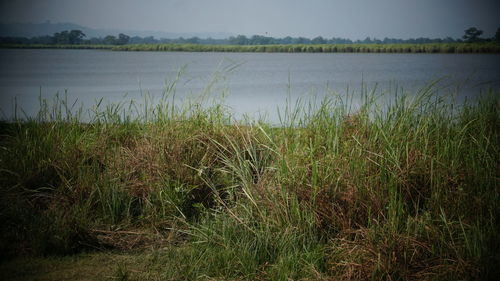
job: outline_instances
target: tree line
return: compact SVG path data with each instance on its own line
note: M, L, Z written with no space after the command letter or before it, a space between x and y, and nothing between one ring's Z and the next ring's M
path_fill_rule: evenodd
M85 34L80 30L69 30L65 31L57 32L50 36L51 35L33 37L29 38L25 37L0 37L0 43L19 44L61 44L68 45L89 44L118 45L124 45L130 43L130 36L125 34L121 33L117 36L110 35L103 37L94 37L87 39Z
M456 39L450 37L442 38L425 38L425 37L405 39L389 38L380 39L367 37L363 40L354 40L343 38L324 38L320 36L311 39L303 37L291 37L277 38L259 35L255 35L248 37L244 35L232 36L226 39L200 38L198 37L170 39L165 38L157 39L152 36L144 37L134 36L132 37L122 33L117 36L110 35L103 37L94 37L86 39L86 35L80 30L70 30L58 32L52 35L33 37L29 38L25 37L0 37L0 43L15 44L53 44L76 45L80 44L101 45L149 44L169 44L173 43L180 44L229 45L273 45L304 44L408 44L443 43L458 43L465 42L469 43L482 42L500 42L500 28L498 28L494 36L490 38L482 38L483 31L474 27L466 29L462 38Z

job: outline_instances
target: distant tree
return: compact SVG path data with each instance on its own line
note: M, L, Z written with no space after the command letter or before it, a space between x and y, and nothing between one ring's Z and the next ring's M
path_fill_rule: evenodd
M31 40L25 37L0 37L0 43L17 44L29 44Z
M247 45L249 44L249 40L246 36L242 35L239 35L235 37L233 36L232 35L229 39L230 44L239 45Z
M102 38L92 37L89 39L84 41L86 41L86 44L103 44L103 40Z
M448 36L449 37L444 38L443 41L443 42L447 43L451 43L456 41L452 38Z
M53 43L53 37L51 36L46 35L44 36L40 36L31 38L30 43L37 44L49 44Z
M467 42L476 42L480 40L479 36L483 34L483 32L482 30L478 30L476 27L472 27L466 30L465 29L465 33L462 38Z
M293 42L293 38L289 36L286 37L281 40L281 44L292 44Z
M496 32L494 38L493 36L493 41L500 42L500 28L498 28Z
M128 43L130 39L130 37L129 36L122 33L121 32L118 36L118 39L116 39L116 44L119 45L124 45Z
M19 44L103 44L113 45L132 44L178 43L182 44L186 43L199 44L233 44L237 45L288 44L350 44L354 42L349 39L337 37L327 39L320 36L316 37L312 40L304 37L291 37L277 38L259 35L255 35L251 37L247 37L243 35L233 36L226 39L201 38L197 37L185 38L181 37L177 38L163 38L157 39L152 36L144 37L135 36L133 37L120 33L117 37L109 35L105 37L83 39L87 36L80 30L68 30L55 33L51 36L42 36L29 38L23 37L0 37L0 43ZM484 42L494 41L495 42L500 42L500 28L497 30L495 35L490 38L480 38L482 31L475 28L470 28L465 31L464 40L458 38L454 39L450 37L442 38L423 38L425 37L405 39L389 38L380 39L367 37L363 40L354 41L359 44L367 43L384 44L399 44L403 43L416 44L432 43L475 42L479 41Z
M323 37L319 36L317 37L316 37L313 39L311 41L312 44L326 44L326 40Z
M299 37L295 40L297 44L308 44L310 43L310 39L302 37Z
M82 43L84 37L86 37L86 35L80 30L71 30L68 34L68 44L78 44Z
M327 43L334 44L349 44L353 43L350 39L340 38L334 37L330 39Z
M184 41L187 43L194 44L200 44L200 38L196 36L190 38L188 38Z
M372 41L370 37L366 37L362 42L363 43L369 44L373 42Z
M53 34L52 38L52 42L56 44L79 44L83 42L83 39L86 35L80 30L73 30L69 31L64 31L58 32Z
M143 42L141 43L150 44L158 43L158 42L153 36L143 37ZM179 37L179 41L183 41L183 40L182 36L180 39Z
M255 45L264 45L273 44L274 42L274 38L272 37L263 36L259 35L253 35L250 39L250 44Z
M104 36L103 43L105 44L112 45L116 44L117 40L117 38L115 36L109 35L105 37Z
M69 32L67 31L63 31L61 32L57 32L53 34L53 43L58 44L68 44L69 38Z
M142 37L136 36L134 36L130 38L129 43L132 44L138 44L142 43L142 39L143 41Z

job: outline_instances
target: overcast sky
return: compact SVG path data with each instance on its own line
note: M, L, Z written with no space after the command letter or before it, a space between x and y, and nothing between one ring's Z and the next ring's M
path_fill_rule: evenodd
M405 38L416 37L461 37L465 28L475 26L485 31L486 36L492 36L500 24L500 0L0 0L0 21L5 22L42 22L48 20L55 22L71 22L93 28L102 28L132 30L147 30L171 32L225 32L248 35L258 34L277 37L292 36L302 36L311 38L317 36L330 37L341 37L353 39L363 39L367 36L380 38L387 37Z

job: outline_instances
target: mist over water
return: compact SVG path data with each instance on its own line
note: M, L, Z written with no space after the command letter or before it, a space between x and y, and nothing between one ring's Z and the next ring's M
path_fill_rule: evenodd
M29 116L35 115L39 108L39 97L51 99L57 92L61 96L67 95L68 103L87 108L93 106L102 98L106 102L121 102L132 99L140 103L146 95L154 101L160 98L168 86L172 84L181 72L175 88L175 101L180 103L187 97L194 98L204 94L206 102L213 98L226 104L238 119L245 114L253 118L264 117L272 123L278 120L277 107L283 108L288 101L294 103L296 99L308 100L315 96L317 100L326 95L345 95L347 91L352 94L352 102L356 105L362 87L369 89L376 87L378 93L387 92L394 93L396 88L411 93L438 79L437 88L444 95L454 93L459 100L476 97L481 90L500 89L500 54L361 54L339 53L329 54L237 53L173 53L151 52L119 52L88 50L37 50L5 49L0 51L0 105L3 119L12 117L15 103Z

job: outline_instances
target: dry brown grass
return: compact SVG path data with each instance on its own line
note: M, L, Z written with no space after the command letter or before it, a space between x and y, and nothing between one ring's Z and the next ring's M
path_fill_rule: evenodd
M341 280L435 280L440 278L448 280L452 278L464 278L474 270L469 263L462 259L445 258L437 258L430 242L414 237L381 230L378 234L369 229L359 229L347 232L331 242L331 249L334 253L330 256L335 258L329 261L331 271Z

